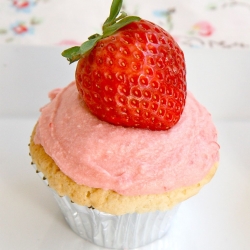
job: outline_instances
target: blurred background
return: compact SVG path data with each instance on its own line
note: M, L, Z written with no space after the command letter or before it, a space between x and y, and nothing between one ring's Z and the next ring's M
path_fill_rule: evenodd
M184 1L180 0L155 0L151 1L133 0L124 0L123 10L132 15L138 15L145 19L148 19L162 26L171 33L182 47L201 48L250 49L250 0L188 0ZM91 1L79 0L0 0L0 44L61 45L69 45L80 44L89 36L95 32L99 32L102 23L107 17L111 0L91 0Z

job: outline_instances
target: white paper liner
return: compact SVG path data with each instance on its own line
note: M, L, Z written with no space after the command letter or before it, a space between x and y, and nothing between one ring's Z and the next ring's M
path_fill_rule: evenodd
M51 190L68 224L74 232L84 239L97 245L105 248L122 249L128 248L128 249L140 247L148 244L161 238L166 235L170 227L172 220L178 209L179 205L175 206L173 209L165 211L158 211L139 214L137 213L130 213L118 216L102 212L96 209L89 208L85 206L81 206L71 202L68 196L61 197L52 188ZM49 185L42 173L37 171L38 175L43 179L46 185Z

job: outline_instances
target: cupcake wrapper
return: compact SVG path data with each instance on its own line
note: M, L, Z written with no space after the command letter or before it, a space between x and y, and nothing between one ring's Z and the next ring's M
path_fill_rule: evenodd
M101 211L72 203L70 199L67 196L61 197L52 188L51 190L68 224L74 232L84 239L97 245L102 247L115 249L134 248L141 247L161 238L167 234L173 218L177 211L179 206L175 206L173 209L165 211L158 211L139 214L140 213L130 213L118 216L102 212ZM48 183L40 171L39 175L47 185Z

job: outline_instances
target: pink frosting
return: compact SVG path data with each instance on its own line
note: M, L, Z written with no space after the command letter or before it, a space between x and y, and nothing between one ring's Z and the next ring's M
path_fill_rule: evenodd
M98 119L90 113L84 103L80 100L74 81L65 88L49 94L52 100L49 104L42 108L34 140L36 144L42 144L47 154L51 156L62 172L79 184L83 184L92 187L113 190L120 194L129 196L134 195L157 194L199 182L219 159L219 146L217 142L217 133L207 110L195 100L192 94L188 93L184 112L179 122L174 127L167 131L153 131L135 128L126 128L109 124Z

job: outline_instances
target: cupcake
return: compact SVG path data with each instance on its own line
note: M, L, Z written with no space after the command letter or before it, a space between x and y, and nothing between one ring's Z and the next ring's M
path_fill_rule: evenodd
M160 27L148 21L120 12L122 1L114 0L111 7L110 14L103 26L103 35L95 34L79 47L72 47L61 54L71 62L78 61L74 81L64 88L51 91L49 95L51 101L41 109L41 114L31 136L30 145L30 153L38 173L50 188L70 227L81 237L99 246L118 249L139 247L150 243L166 235L179 205L185 200L198 193L203 186L210 181L216 171L219 159L219 147L217 143L217 132L209 113L186 88L186 72L183 52L171 36Z

